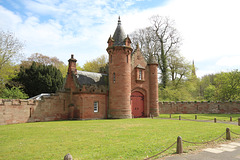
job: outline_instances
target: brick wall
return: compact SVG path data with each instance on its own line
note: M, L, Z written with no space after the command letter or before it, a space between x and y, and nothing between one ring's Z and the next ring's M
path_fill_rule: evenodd
M180 113L184 114L207 113L223 113L221 114L228 113L240 113L240 101L235 102L193 102L159 102L159 113L162 114L169 114Z
M0 125L9 124L20 123L33 122L44 121L48 121L61 120L68 119L68 108L67 104L69 104L70 103L66 100L70 98L67 98L68 94L64 93L58 93L60 94L52 95L53 96L42 98L44 99L39 101L33 100L24 100L14 99L10 100L0 99Z
M97 94L84 93L80 94L74 94L73 97L73 103L75 104L74 109L74 118L79 119L103 119L107 118L107 109L108 101L107 94ZM98 102L98 112L94 112L94 102Z
M131 110L130 98L131 92L131 65L130 60L131 48L124 47L120 46L114 46L114 50L113 48L108 48L108 52L111 60L110 59L109 68L109 117L112 118L130 118L132 117Z

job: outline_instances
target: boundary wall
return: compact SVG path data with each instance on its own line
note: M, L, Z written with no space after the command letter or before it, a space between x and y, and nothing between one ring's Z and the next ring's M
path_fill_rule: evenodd
M210 113L223 114L240 114L240 101L236 101L232 102L159 102L159 113L162 114L175 114L173 113L180 114L206 114Z
M70 97L69 93L60 92L60 93L51 95L50 97L45 97L41 100L32 100L10 99L12 100L6 99L0 99L0 125L13 124L18 123L52 121L61 120L65 120L69 119L69 108L70 100L69 102ZM205 114L209 113L224 114L240 114L240 101L233 102L159 102L159 114L172 114L176 113L183 114Z
M68 94L64 93L57 93L59 94L54 94L49 97L45 97L44 96L42 100L33 100L11 99L0 99L0 125L11 124L20 123L33 122L48 121L63 120L68 119L68 106L65 104L69 104L69 102L67 102L68 96Z

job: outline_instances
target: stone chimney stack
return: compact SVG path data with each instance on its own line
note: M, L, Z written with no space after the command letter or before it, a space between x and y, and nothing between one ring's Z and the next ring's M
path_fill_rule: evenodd
M68 69L68 73L72 73L73 72L75 74L77 74L76 64L77 60L75 59L73 54L72 54L70 59L68 60L69 64Z

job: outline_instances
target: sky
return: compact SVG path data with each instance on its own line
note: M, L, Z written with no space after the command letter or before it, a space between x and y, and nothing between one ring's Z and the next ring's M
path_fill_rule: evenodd
M117 26L118 16L121 16L122 25L126 34L131 34L134 30L151 26L149 18L154 15L166 16L175 21L175 26L182 38L182 43L180 49L180 53L191 63L194 59L195 66L197 69L196 73L198 77L208 74L224 71L232 71L234 68L240 70L240 8L240 0L0 0L0 30L13 32L18 39L24 43L24 51L26 58L35 53L40 53L52 57L57 57L66 64L72 53L81 67L86 62L98 57L104 54L107 55L106 49L109 36L113 34Z

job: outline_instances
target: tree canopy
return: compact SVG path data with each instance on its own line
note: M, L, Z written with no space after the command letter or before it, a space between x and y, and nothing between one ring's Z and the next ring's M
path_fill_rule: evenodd
M158 15L155 15L150 18L150 21L152 25L143 29L140 29L133 32L130 36L132 39L134 45L139 45L140 48L142 52L146 59L147 61L150 55L155 55L158 61L158 65L161 72L160 71L161 77L161 83L163 88L166 88L167 84L169 80L169 72L168 70L169 66L168 62L169 54L171 53L172 55L177 51L179 46L181 42L181 39L177 30L174 26L174 21L169 19L168 17L162 17Z
M61 89L63 84L63 79L62 74L59 69L51 65L36 64L36 62L32 62L32 65L28 68L23 67L25 66L21 66L20 71L15 79L15 81L19 82L20 83L24 86L24 91L30 96L28 97L32 97L42 93L55 93L56 91Z
M22 51L21 53L23 47L23 43L18 40L14 35L13 33L9 32L0 31L0 91L4 89L5 88L5 84L15 76L17 72L18 66L15 65L15 63L19 60L20 60L23 55Z
M33 53L35 54L31 54L31 56L26 59L28 60L22 61L21 66L24 66L26 68L31 66L32 64L32 62L36 62L36 64L49 65L51 65L55 67L60 70L64 78L66 76L67 72L67 65L65 65L65 63L61 61L56 57L51 57L44 55L40 53Z
M87 61L83 66L81 69L85 71L94 72L98 72L96 73L100 72L100 69L105 67L107 65L108 59L106 55L102 55L102 56L96 58L90 61Z

